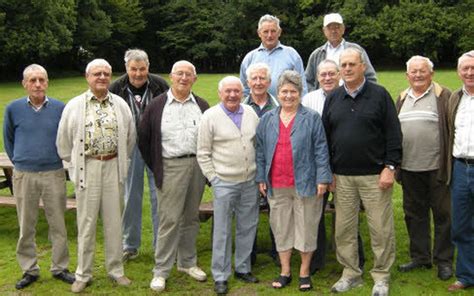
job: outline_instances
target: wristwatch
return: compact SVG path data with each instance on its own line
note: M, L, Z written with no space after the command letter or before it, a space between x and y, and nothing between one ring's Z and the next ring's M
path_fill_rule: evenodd
M396 168L394 167L396 166L390 165L385 165L386 169L387 168L392 172L394 172Z

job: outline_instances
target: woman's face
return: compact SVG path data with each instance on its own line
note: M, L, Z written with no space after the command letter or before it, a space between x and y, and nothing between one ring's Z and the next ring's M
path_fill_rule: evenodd
M281 105L283 109L296 109L300 102L300 93L296 86L290 83L286 83L281 86L281 87L278 92L278 98Z

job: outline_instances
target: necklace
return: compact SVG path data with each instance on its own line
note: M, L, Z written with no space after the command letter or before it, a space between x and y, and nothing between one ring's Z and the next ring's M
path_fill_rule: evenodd
M292 119L293 119L296 114L296 111L294 111L287 113L282 110L280 113L280 118L286 126Z

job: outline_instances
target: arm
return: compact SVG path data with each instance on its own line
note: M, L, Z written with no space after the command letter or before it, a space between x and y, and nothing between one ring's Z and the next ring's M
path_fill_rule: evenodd
M265 174L266 163L265 158L265 145L264 138L265 130L264 123L265 125L265 120L261 120L258 125L257 127L256 136L256 169L257 167L256 174L256 182L265 184L266 181Z
M149 110L153 109L154 104L152 102L145 110L141 117L141 118L137 132L137 141L138 147L143 158L148 167L152 168L152 159L151 155L152 141L152 131L151 124L154 118L153 113Z
M72 161L71 160L71 156L73 145L73 137L74 131L70 130L75 127L74 122L74 112L70 111L71 109L71 105L66 105L62 114L61 119L59 123L58 128L56 143L58 154L60 158L68 162Z
M320 116L316 112L313 117L314 119L314 127L312 131L312 140L314 148L314 155L316 170L316 180L317 184L330 184L332 181L332 174L329 163L329 155L327 143L325 134Z
M249 52L244 58L241 64L240 71L240 79L243 85L243 95L246 96L248 95L250 91L249 87L247 83L247 79L246 70L250 64L251 62L251 56L250 58L251 52Z
M315 52L313 52L310 56L308 60L307 65L305 72L305 79L307 84L308 90L308 92L315 90L318 86L315 84L317 83L316 78L316 68L314 64L315 56Z
M11 114L10 105L6 110L4 116L3 134L4 140L4 148L9 158L13 161L14 153L14 125L12 121Z
M130 109L126 104L124 109L126 113L126 115L127 120L126 121L128 134L127 135L127 157L130 158L133 152L133 149L135 145L137 137L136 132L135 122L133 118L133 116Z
M366 69L364 75L367 80L371 82L376 83L377 82L376 73L374 68L365 50L361 47L364 61L365 59Z
M208 113L204 113L201 119L200 125L198 130L197 149L197 160L202 171L206 178L211 181L217 176L212 161L212 150L214 133L213 129L213 125L208 115Z
M298 72L301 76L303 84L303 92L301 95L301 97L308 93L308 88L306 79L304 79L305 75L305 73L303 63L301 58L299 54L298 54L295 49L296 60L295 61L295 68L294 70Z

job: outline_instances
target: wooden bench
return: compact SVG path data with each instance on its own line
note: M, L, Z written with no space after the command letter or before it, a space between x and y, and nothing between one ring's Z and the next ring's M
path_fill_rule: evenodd
M11 196L0 196L0 204L1 206L12 207L16 207L16 202L15 197ZM76 200L71 198L67 198L66 206L66 210L75 210L76 208ZM44 205L42 201L40 201L39 207L44 209Z

